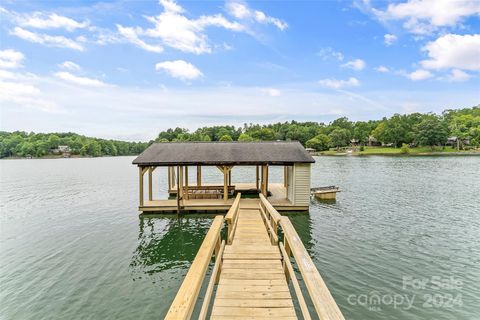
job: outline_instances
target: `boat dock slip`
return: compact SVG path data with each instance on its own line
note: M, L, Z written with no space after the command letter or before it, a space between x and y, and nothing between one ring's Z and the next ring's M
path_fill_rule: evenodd
M272 141L268 142L183 142L155 143L151 145L132 162L139 167L139 212L168 212L225 211L229 209L238 193L254 197L262 194L267 197L276 210L283 211L308 211L310 203L310 185L311 165L315 161L299 142ZM235 181L235 173L239 167L251 168L251 178L241 182ZM160 189L167 189L169 198L162 192L159 198L153 190L154 180L165 181L165 176L168 184ZM282 169L283 181L272 183L270 175L270 168ZM219 173L219 181L212 183L208 183L202 173L203 168L208 168L207 174ZM146 174L148 179L143 180Z
M310 319L314 318L327 319L345 319L315 266L288 217L282 217L262 194L259 199L242 199L238 193L225 217L220 215L216 216L167 314L165 319L190 319L194 313L200 319ZM297 266L305 287L303 291L293 269L292 262ZM310 310L315 310L316 315L311 315L304 296L304 292L308 294L312 306ZM211 273L206 277L213 256L215 260ZM228 227L223 240L221 231L225 223ZM283 231L283 242L278 239L278 228Z

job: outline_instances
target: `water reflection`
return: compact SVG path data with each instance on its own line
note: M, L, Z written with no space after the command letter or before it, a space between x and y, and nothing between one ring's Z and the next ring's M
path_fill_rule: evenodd
M155 215L157 216L139 217L139 226L138 245L132 256L130 267L136 275L135 277L141 278L142 274L151 275L172 269L188 269L188 267L193 260L211 224L213 217L212 215L181 216L179 217L171 215Z

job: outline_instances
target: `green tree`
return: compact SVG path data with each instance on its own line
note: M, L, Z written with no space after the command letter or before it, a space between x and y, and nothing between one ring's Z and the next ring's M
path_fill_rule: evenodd
M255 140L249 135L245 133L241 133L238 139L238 141L246 142L250 142Z
M324 134L319 134L305 143L308 148L312 148L318 151L323 151L328 150L331 143L331 138L328 136Z
M220 141L233 141L232 137L230 135L226 134L222 136L219 140Z
M415 138L418 144L425 146L430 146L433 150L433 146L445 143L447 139L448 135L447 127L440 117L432 114L427 116L426 118L415 127Z
M347 146L349 142L349 133L347 129L345 129L335 128L329 135L330 140L331 138L331 144L332 146L337 148L337 151L340 147Z

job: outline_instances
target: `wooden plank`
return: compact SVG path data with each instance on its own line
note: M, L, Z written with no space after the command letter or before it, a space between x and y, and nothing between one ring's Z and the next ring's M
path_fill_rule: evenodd
M247 308L251 307L260 308L280 308L293 307L293 303L291 299L287 298L288 299L236 299L238 298L231 299L217 298L215 301L215 307L238 307Z
M220 315L225 316L242 316L265 317L273 317L277 318L282 317L296 317L294 309L290 307L288 308L253 308L231 307L214 307L212 311L212 316L216 316Z
M224 285L226 284L219 285L217 292L231 292L239 292L262 293L285 292L290 293L289 288L286 284L280 285L247 285L236 284L234 285L230 284Z
M238 320L270 320L273 318L271 317L262 317L254 316L256 317L244 316L213 316L209 319L216 320L231 320L229 319ZM279 319L284 320L296 320L299 318L295 317L282 317Z
M208 309L216 280L221 267L221 264L223 252L225 246L225 242L224 239L221 243L221 245L217 255L216 256L214 267L212 271L211 277L206 291L199 316L199 320L203 320L207 317Z
M216 294L216 299L291 299L291 295L288 291L272 292L268 292L260 291L262 292L248 291L239 291L221 290L219 289Z
M280 222L285 236L285 240L288 244L292 252L308 291L311 299L318 314L321 319L336 319L343 320L344 318L340 310L310 257L301 240L290 221L287 217L282 217Z
M190 318L196 302L204 278L214 250L219 238L221 229L223 225L223 216L216 216L191 266L188 271L180 288L167 314L165 319L188 319Z
M257 274L282 274L283 276L284 272L281 267L273 268L232 268L231 266L227 266L223 265L222 268L222 274L232 274L245 273L254 272Z
M257 254L251 253L235 253L233 254L227 253L224 255L224 259L243 259L241 260L248 259L254 259L258 258L259 259L275 260L281 259L280 253L274 253L276 254L268 253L269 254L261 253Z
M224 279L221 275L219 283L221 285L241 285L262 286L276 286L283 285L287 286L286 280L285 279L281 280L252 280L230 279Z
M221 274L222 279L235 279L256 280L285 280L285 276L284 273L262 273L256 272L256 270L252 271L254 272L250 272L230 273L231 272L226 273L222 272L222 276Z

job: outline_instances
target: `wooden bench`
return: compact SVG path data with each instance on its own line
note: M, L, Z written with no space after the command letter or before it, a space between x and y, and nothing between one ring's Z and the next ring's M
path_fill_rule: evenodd
M188 199L223 199L224 187L223 185L217 185L213 186L190 186L187 188L185 187L183 188L184 194L188 194ZM228 186L228 195L233 196L235 192L235 186L231 185L232 186Z

